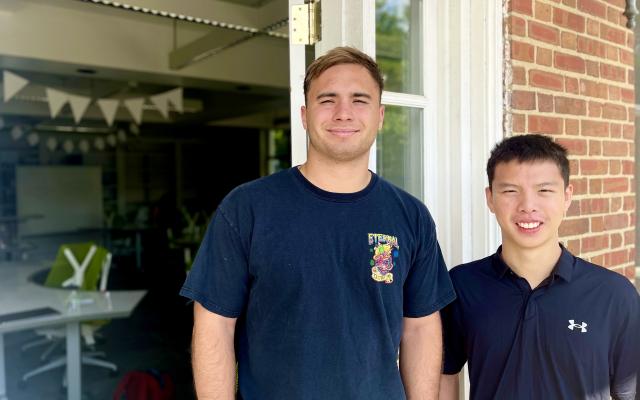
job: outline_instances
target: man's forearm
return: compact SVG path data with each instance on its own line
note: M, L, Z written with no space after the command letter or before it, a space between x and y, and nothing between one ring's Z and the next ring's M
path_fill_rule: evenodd
M234 349L234 335L235 321L210 313L195 302L195 313L192 346L192 362L194 381L198 400L231 400L235 398L236 364ZM228 321L233 321L232 325Z
M429 316L417 319L405 318L400 351L400 370L406 394L408 400L434 400L438 397L442 360L442 332L439 314L437 312Z

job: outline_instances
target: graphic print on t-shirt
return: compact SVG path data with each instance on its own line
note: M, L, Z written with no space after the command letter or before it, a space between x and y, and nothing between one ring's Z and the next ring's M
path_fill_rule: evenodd
M372 258L370 261L371 271L372 275L371 276L374 281L389 284L393 282L393 274L391 271L394 266L394 262L398 255L399 246L397 237L385 234L375 233L368 233L368 241Z

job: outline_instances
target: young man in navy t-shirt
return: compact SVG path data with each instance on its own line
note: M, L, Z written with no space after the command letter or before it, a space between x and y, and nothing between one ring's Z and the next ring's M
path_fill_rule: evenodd
M637 374L640 363L640 299L634 286L623 276L573 256L559 242L558 229L571 202L573 189L569 182L569 165L565 149L542 135L522 135L505 139L493 149L487 165L488 183L486 198L489 209L494 213L502 231L502 245L493 256L453 268L450 273L458 298L443 310L445 358L440 399L458 399L458 373L468 361L471 399L514 400L582 400L635 399Z
M368 170L369 151L383 122L384 108L381 104L382 76L374 60L352 48L336 48L312 63L307 71L304 85L306 105L301 108L301 118L310 140L305 164L243 185L233 190L220 204L181 292L196 302L193 338L193 367L197 396L201 399L232 399L235 395L236 363L238 372L238 399L261 399L435 399L438 394L442 355L440 309L456 298L437 242L434 223L425 206L418 200Z

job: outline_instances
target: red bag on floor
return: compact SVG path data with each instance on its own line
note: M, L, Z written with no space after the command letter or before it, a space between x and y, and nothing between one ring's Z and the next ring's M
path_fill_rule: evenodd
M175 397L175 389L174 384L169 374L160 372L156 370L146 370L144 371L132 371L123 376L116 389L113 396L113 400L173 400Z

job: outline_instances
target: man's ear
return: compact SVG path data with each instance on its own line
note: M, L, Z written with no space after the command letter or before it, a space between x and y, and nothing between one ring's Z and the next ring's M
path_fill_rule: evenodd
M573 191L573 186L570 184L568 184L564 191L565 200L565 213L566 213L571 204Z
M304 106L301 106L301 118L302 124L306 132L307 129L306 116L306 106L302 105Z
M486 203L491 212L494 213L493 198L492 190L490 186L489 186L485 188L485 193Z
M384 117L385 111L385 106L381 104L379 112L380 114L378 130L381 130L383 126Z

